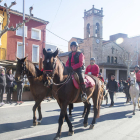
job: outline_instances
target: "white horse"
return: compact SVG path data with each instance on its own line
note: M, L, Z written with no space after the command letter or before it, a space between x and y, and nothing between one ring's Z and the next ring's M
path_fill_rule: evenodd
M138 100L138 102L138 108L139 106L139 102L138 98L139 100L139 86L137 82L136 81L136 76L135 72L131 72L130 75L130 82L131 80L130 85L129 94L130 94L132 102L134 106L133 115L135 115L136 104Z

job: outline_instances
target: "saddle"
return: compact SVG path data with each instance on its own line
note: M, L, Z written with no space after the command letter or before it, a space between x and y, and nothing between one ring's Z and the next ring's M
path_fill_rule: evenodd
M86 88L90 88L94 86L95 85L95 81L90 77L91 76L85 75L84 79L84 83ZM80 83L78 74L75 72L72 76L72 80L74 85L76 89L79 89L80 87Z

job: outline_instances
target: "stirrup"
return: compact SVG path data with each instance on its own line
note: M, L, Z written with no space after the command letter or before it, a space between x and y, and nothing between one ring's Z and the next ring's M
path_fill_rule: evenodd
M82 102L86 102L87 101L87 97L86 93L82 93L81 96L81 98Z

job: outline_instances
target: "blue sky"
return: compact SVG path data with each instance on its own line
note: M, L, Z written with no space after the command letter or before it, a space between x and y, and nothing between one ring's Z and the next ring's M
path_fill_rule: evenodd
M50 22L47 26L48 31L49 30L68 41L73 37L76 37L83 38L84 34L84 22L83 18L85 9L88 10L92 8L93 4L95 8L100 9L103 7L103 12L104 16L103 21L103 38L104 40L108 40L110 35L112 35L118 33L124 33L131 37L131 36L135 36L140 34L140 0L25 0L25 13L29 15L29 7L33 5L33 12L34 16L43 19ZM52 44L56 45L64 51L68 51L68 42L62 40L58 38L50 33L46 31L46 42ZM12 9L22 12L22 8L23 0L16 0L17 4L17 5L13 6ZM2 0L4 1L0 4L2 5L6 2L9 6L13 0Z

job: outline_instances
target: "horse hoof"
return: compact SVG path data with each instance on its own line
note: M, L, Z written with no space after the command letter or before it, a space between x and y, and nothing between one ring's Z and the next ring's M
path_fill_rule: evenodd
M83 125L85 126L83 127L87 127L88 125L88 123L87 123Z
M72 115L69 115L69 118L72 118Z
M93 129L94 127L94 125L92 123L89 128L89 129Z
M135 112L133 112L133 115L135 115Z
M52 140L59 140L60 138L60 136L54 136L56 137Z
M85 116L85 115L86 114L82 115L82 118L86 117Z
M72 136L74 133L74 131L70 132L68 132L68 136Z
M38 125L40 125L42 120L38 120Z
M38 124L38 122L35 122L34 124L33 122L33 126L37 126Z

